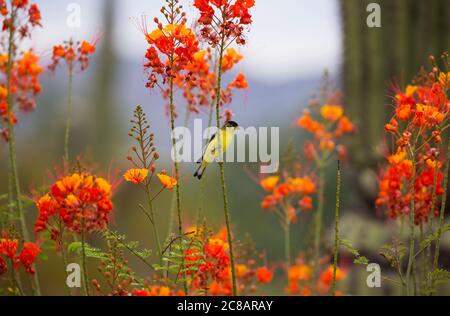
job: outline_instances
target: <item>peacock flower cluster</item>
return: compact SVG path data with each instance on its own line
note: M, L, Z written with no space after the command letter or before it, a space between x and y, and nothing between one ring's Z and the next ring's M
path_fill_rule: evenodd
M146 61L144 67L148 73L148 79L146 85L149 89L158 86L162 88L161 83L164 85L169 82L169 78L174 78L180 75L184 76L187 72L186 68L189 63L193 62L195 53L199 50L198 46L199 44L197 38L191 29L186 26L186 18L181 6L178 5L178 1L172 0L166 0L167 6L162 7L161 11L166 21L165 25L157 18L153 18L157 28L150 32L145 17L143 17L139 25L138 25L146 40L149 46L145 56ZM166 94L168 92L163 89Z
M41 91L41 86L39 82L39 78L43 71L42 67L39 65L40 59L32 50L28 51L24 51L18 60L12 64L11 73L11 93L13 97L13 102L18 104L19 109L23 112L29 112L35 109L36 105L35 98ZM0 57L0 72L4 79L0 81L0 116L4 122L8 123L8 92L6 79L6 75L8 68L8 55L3 53ZM12 124L17 124L17 119L15 115L11 110L9 120L10 118Z
M388 216L393 219L410 214L412 195L414 195L414 221L416 225L427 222L430 218L439 214L437 200L444 194L443 181L442 162L443 158L440 153L440 146L442 142L441 136L448 126L450 103L447 97L449 74L435 68L431 74L419 76L415 85L409 85L402 91L397 87L394 100L395 112L389 123L385 125L385 131L395 139L395 148L393 152L387 155L388 166L382 173L379 183L379 191L376 206L385 208Z
M204 244L203 251L194 251L191 249L186 249L186 267L197 265L197 270L192 276L192 280L190 285L193 291L198 293L206 290L208 295L219 296L228 296L232 295L231 264L229 252L229 247L226 230L223 228L216 234L211 236L207 236ZM255 293L257 284L266 284L271 282L273 277L273 272L266 266L257 267L254 259L251 259L246 262L240 262L235 264L236 276L239 282L239 287L240 293ZM198 264L200 257L202 263Z
M4 0L0 0L0 14L3 18L2 25L2 32L12 30L19 35L21 39L29 37L32 29L38 26L42 26L41 23L41 15L40 10L37 4L32 3L28 0L16 0L10 1L10 4L8 6L8 1Z
M245 27L252 23L252 17L250 13L250 9L255 6L255 0L194 0L194 6L199 10L200 14L198 21L203 27L201 31L202 38L213 46L217 46L222 42L226 44L236 40L237 45L244 45L246 41L243 34Z
M183 96L187 102L188 111L199 114L201 107L209 107L215 103L217 91L216 82L217 79L216 66L217 61L215 61L210 49L199 50L194 56L194 60L187 65L188 72L184 75L178 74L173 82L183 91ZM221 91L221 106L231 103L233 94L233 90L243 90L248 88L248 83L243 73L238 73ZM227 48L222 60L222 73L231 71L244 57L232 48Z
M35 98L41 91L41 86L38 79L44 70L39 66L40 58L31 50L19 51L20 44L25 39L30 37L32 30L36 27L41 26L41 16L39 8L37 5L27 0L16 0L9 2L5 0L0 0L0 19L2 22L0 53L0 134L7 142L9 137L7 128L2 127L3 124L8 125L17 123L17 116L13 109L8 109L8 93L11 93L12 108L16 102L22 112L31 112L36 106ZM10 87L8 87L8 81L9 65L10 67Z
M354 132L355 128L354 125L346 115L345 115L343 106L336 104L311 105L296 122L298 126L309 133L313 136L313 140L306 142L304 147L305 157L309 160L319 161L324 154L329 155L335 151L342 160L346 155L346 149L344 145L340 144L340 139L347 134Z
M288 272L288 287L286 288L286 292L291 295L295 295L310 296L310 288L308 285L312 277L313 269L308 265L304 263L299 263L289 267Z
M65 228L74 233L80 234L84 231L88 233L104 230L109 222L113 206L111 199L112 195L112 187L110 183L103 178L86 173L76 173L63 177L52 185L49 192L37 200L36 204L38 209L38 218L35 224L35 232L38 234L44 231L50 232L51 238L56 241L60 239Z
M184 293L181 291L177 291L167 286L151 286L145 289L136 289L132 291L131 295L139 297L140 296L146 297L155 296L161 297L168 296L183 296Z
M270 176L265 178L260 181L260 185L267 194L260 205L264 209L271 209L277 212L285 213L291 223L295 223L297 220L298 211L308 211L312 209L313 205L313 200L311 196L317 191L317 186L314 179L310 176L306 175L302 176L298 176L292 177L286 176L281 183L281 176Z
M288 286L286 289L286 293L290 295L310 296L313 292L322 295L329 293L333 279L333 266L320 267L321 271L317 280L313 279L313 267L302 262L296 264L291 266L288 271ZM336 281L341 281L346 278L346 273L341 268L337 267L336 272Z
M19 240L10 238L4 233L1 235L5 237L0 237L0 276L8 271L8 266L12 266L17 271L20 267L24 267L26 272L32 274L36 273L33 266L37 258L40 253L40 247L36 244L32 242L24 242L22 246L22 250L18 253L19 247Z
M96 50L96 46L97 40L91 42L85 40L80 42L76 42L71 39L53 47L52 58L52 62L49 66L50 71L55 71L59 64L63 61L65 62L68 68L69 73L73 73L77 66L79 66L80 70L83 71L87 69L89 65L89 62Z

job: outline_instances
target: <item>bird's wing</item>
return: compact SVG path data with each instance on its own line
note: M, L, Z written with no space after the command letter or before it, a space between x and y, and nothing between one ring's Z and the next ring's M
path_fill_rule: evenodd
M219 146L218 141L218 136L217 138L215 134L211 139L207 146L206 146L203 157L202 156L202 161L208 163L212 163L217 157L219 152L218 147Z
M203 152L202 156L197 162L197 164L200 164L203 160L207 151L209 146L214 139L215 139L216 135L217 134L213 134L208 142L205 146L203 150Z

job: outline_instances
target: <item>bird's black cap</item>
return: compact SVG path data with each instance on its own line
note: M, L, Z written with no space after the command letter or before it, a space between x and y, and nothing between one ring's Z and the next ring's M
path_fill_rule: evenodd
M225 127L237 127L239 126L236 122L232 121L228 121L225 125Z

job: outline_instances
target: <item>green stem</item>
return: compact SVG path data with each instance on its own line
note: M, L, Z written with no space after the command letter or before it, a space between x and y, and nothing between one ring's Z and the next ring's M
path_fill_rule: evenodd
M150 195L150 191L149 187L150 183L147 179L147 183L145 187L146 195L149 209L150 213L150 221L152 225L155 241L157 245L158 251L158 255L160 260L160 264L162 264L162 248L156 223L154 213L152 199Z
M437 178L438 177L439 167L439 161L437 158L435 168L433 183L432 199L432 203L430 213L430 223L429 228L430 234L432 234L434 230L435 212L434 213L436 202ZM430 261L431 255L431 245L429 245L426 250L427 264L426 266L427 270L430 268L431 260ZM424 271L424 276L426 276L428 271Z
M336 197L335 220L335 234L333 262L333 274L332 291L332 295L335 296L336 294L336 276L338 264L338 256L340 239L339 234L339 220L340 202L341 180L341 174L340 163L338 160L337 173L337 180Z
M65 247L64 237L63 230L61 233L61 253L62 261L64 266L64 270L66 274L66 278L68 275L67 268L68 264L67 255ZM69 296L72 296L72 292L70 288L68 288L68 292Z
M183 236L183 230L181 208L180 189L180 185L179 166L176 155L176 141L174 137L173 133L175 129L175 117L174 94L174 82L172 74L169 81L170 89L169 102L170 100L170 114L171 122L172 140L172 144L174 151L174 162L175 174L177 181L175 188L178 220L178 230L179 236ZM182 255L181 262L181 267L184 272L183 285L185 294L188 295L188 288L185 267L185 259ZM175 57L171 56L170 61L170 66L172 70L174 63L174 58ZM182 252L184 252L183 245L183 238L180 238L180 248Z
M409 244L410 242L409 251L409 256L407 268L406 279L407 284L406 287L406 292L407 296L411 295L411 281L413 266L415 250L415 190L416 167L415 152L416 154L414 147L411 151L412 167L412 172L410 194L411 198L410 213L410 222L409 220L410 231Z
M320 173L319 180L318 204L315 222L314 247L314 259L316 265L320 257L320 247L322 227L323 210L324 204L325 175L322 167L319 172Z
M18 291L20 296L24 296L24 295L21 284L20 285L20 280L16 275L16 271L14 268L14 263L12 259L11 259L9 264L9 268L11 272L11 280L13 287L14 291L14 295L16 295L16 290Z
M151 263L146 260L141 254L132 248L125 242L115 233L112 231L108 230L109 234L114 237L117 242L119 243L132 254L136 257L152 270L156 270L155 269Z
M440 247L440 243L441 239L442 231L444 225L444 221L446 205L448 178L450 162L450 138L449 138L447 147L446 158L446 165L445 170L444 181L443 185L444 191L442 198L440 212L439 220L439 224L437 232L437 237L435 247L433 264L433 268L435 271L438 267ZM432 288L434 288L435 284L432 284Z
M227 193L225 178L224 164L222 160L219 164L221 185L223 198L225 219L228 239L230 254L230 261L232 278L233 296L237 296L237 289L235 269L233 247L230 223L230 216ZM225 44L225 35L222 35L220 50L218 69L217 81L216 98L216 122L218 130L220 130L220 109L221 95L222 73L223 73L222 68L223 59ZM219 148L221 148L221 137L219 137ZM224 152L221 150L222 154Z
M21 191L17 165L14 132L14 126L11 118L11 114L13 110L13 95L11 87L12 72L14 53L14 40L15 30L14 26L17 15L17 9L12 8L11 17L9 23L8 55L7 67L7 71L6 75L7 79L7 90L8 94L7 99L8 143L9 152L10 174L10 178L12 181L12 193L15 194L15 202L18 214L20 220L21 234L23 240L29 241L29 237L21 197ZM37 270L35 272L30 278L32 290L33 294L40 296L40 288Z
M84 283L84 291L86 296L90 296L89 289L89 283L87 267L85 243L86 243L85 238L85 213L83 209L83 212L81 222L81 237L82 257L82 264Z
M287 271L289 271L289 270L291 263L290 242L290 222L289 218L286 213L286 219L284 231L285 247L285 255L287 267Z
M72 99L73 89L73 67L70 63L69 66L69 70L68 91L68 95L67 114L66 125L64 143L64 156L65 168L69 168L70 162L69 146L70 136L71 123L72 119L73 105Z

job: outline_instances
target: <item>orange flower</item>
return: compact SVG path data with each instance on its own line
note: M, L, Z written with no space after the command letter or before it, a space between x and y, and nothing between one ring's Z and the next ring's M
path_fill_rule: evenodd
M341 118L344 112L342 106L338 105L323 105L320 110L320 112L323 118L331 122L335 122Z
M327 269L322 272L319 278L319 282L327 286L331 285L332 281L333 281L334 267L330 265ZM344 279L346 277L346 273L341 269L337 266L336 273L336 281L340 281Z
M19 259L21 263L25 268L27 272L32 274L36 271L32 267L37 258L41 251L39 246L36 244L32 242L26 242L23 244L23 248L19 256Z
M231 48L229 48L226 50L226 54L224 54L222 64L222 68L223 72L225 72L232 69L236 63L240 62L243 58L243 56L237 53L235 49Z
M169 190L172 190L177 184L177 180L163 173L158 173L157 175L162 185Z
M399 151L399 152L395 154L388 157L388 159L389 163L394 165L397 164L401 163L405 158L406 156L406 152L404 151Z
M229 87L233 87L237 89L247 89L249 86L244 74L240 73L236 76L236 77L229 85Z
M313 194L316 190L316 186L312 180L308 177L303 177L301 178L293 178L289 180L289 184L293 191L308 195Z
M235 266L236 276L238 278L244 278L249 272L250 271L247 265L242 264L238 264Z
M256 271L256 275L259 282L263 284L266 284L271 282L273 277L273 273L265 266L263 267L259 267Z
M436 167L436 163L439 170L440 168L441 170L442 164L442 163L438 161L437 163L436 160L428 158L428 159L425 160L426 165L430 168L434 170Z
M323 125L311 118L311 116L309 112L305 112L303 116L298 119L297 124L300 127L308 131L309 132L314 134L323 131L324 129Z
M265 197L261 204L261 207L264 209L268 209L273 207L276 206L279 201L280 200L278 196L273 195L269 195Z
M284 197L288 195L291 191L291 187L290 185L286 183L283 183L279 185L274 189L274 192L275 196Z
M396 115L399 120L405 121L409 119L411 112L411 105L409 104L404 104L396 108Z
M73 72L75 65L79 65L81 70L83 71L87 69L89 65L89 61L91 57L96 51L96 42L90 42L85 40L81 42L76 42L71 39L64 42L62 46L61 44L53 46L52 63L48 67L51 71L55 71L60 62L64 60L68 66L69 70Z
M129 182L131 182L135 184L139 184L143 182L147 178L149 171L146 169L128 169L124 175L124 179Z
M45 230L52 232L52 239L56 241L59 236L59 230L55 228L62 224L71 231L77 233L81 233L81 219L85 216L85 230L89 233L95 231L100 231L107 226L113 207L111 199L112 191L112 187L105 179L85 173L75 173L59 180L51 186L50 191L36 202L39 213L38 218L35 224L35 233L39 233Z
M345 134L352 133L354 130L354 126L352 122L345 116L342 116L340 120L339 121L337 128L335 132L336 136L339 137L343 136Z
M0 240L0 254L2 254L7 257L12 258L16 255L17 250L18 246L18 240L16 239L13 240L9 239L3 238L1 239Z
M299 205L302 210L308 210L312 209L313 205L312 206L313 201L311 197L307 196L306 196L299 201Z
M288 275L289 280L294 282L301 281L305 281L310 279L312 274L312 269L308 265L302 264L297 264L299 265L294 265L289 268Z
M279 180L279 176L271 176L266 178L260 181L261 188L262 187L265 191L269 192L273 191L277 184Z
M393 117L390 121L390 123L385 125L385 127L384 127L386 131L392 133L396 133L398 129L398 123Z
M152 286L151 288L144 290L134 290L132 293L133 296L171 296L172 294L170 288L165 286Z
M95 53L96 49L95 44L91 44L91 43L85 40L81 43L81 44L79 48L79 53L87 55Z

